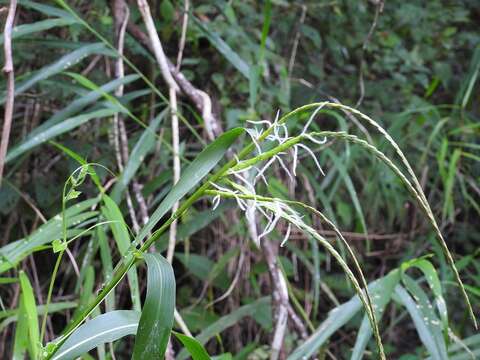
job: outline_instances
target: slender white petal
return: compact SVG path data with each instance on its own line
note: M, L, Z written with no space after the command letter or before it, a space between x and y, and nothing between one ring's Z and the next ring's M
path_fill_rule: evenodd
M248 167L243 169L237 170L235 170L229 169L228 172L229 175L241 174L245 172L247 172L252 169L253 166L248 166Z
M254 209L256 206L256 193L254 185L245 179L245 178L238 174L235 174L236 179L237 178L244 183L251 192L251 194L254 196L254 200L252 204L248 204L251 202L249 201L247 201L247 207L251 205ZM247 210L248 212L248 209Z
M230 189L220 186L212 182L209 183L218 190L221 191L228 193L232 193L230 194L236 193Z
M279 133L279 127L276 122L275 122L273 126L274 126L273 131L274 129L274 135L277 140L277 142L278 140L280 144L281 142L281 141Z
M266 218L270 220L271 218L265 211L262 207L263 206L258 205L260 206L257 206L257 210Z

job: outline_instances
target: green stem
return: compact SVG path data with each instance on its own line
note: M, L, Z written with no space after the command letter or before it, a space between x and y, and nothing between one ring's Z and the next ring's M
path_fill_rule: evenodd
M48 308L51 301L54 285L56 277L61 261L64 251L62 250L59 254L56 261L49 286L47 297L45 305L45 311L44 315L42 319L42 324L41 329L40 340L43 344L43 340L45 333L46 329L46 325L48 314Z

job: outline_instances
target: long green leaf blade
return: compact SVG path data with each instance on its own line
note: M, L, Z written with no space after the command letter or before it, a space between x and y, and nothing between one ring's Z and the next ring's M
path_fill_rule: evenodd
M245 78L249 79L251 74L249 65L221 38L218 34L211 30L203 23L199 20L197 18L193 17L194 22L214 47L236 68Z
M400 275L398 270L395 270L386 276L390 277L390 281L385 281L381 287L376 287L371 294L373 302L373 306L378 322L381 319L386 306L390 301L394 290L400 279ZM367 316L365 315L362 321L354 347L351 360L358 360L362 359L366 347L372 335L372 330Z
M333 309L329 314L327 318L310 337L289 356L287 360L296 360L310 357L329 339L332 334L345 324L361 309L362 305L358 296L356 296L347 302ZM393 271L386 276L370 284L369 289L370 293L376 293L386 286L390 286L398 282L398 272Z
M55 239L59 238L61 232L62 220L62 215L58 214L51 219L45 224L41 226L34 232L27 237L10 243L0 248L0 273L7 271L13 267L30 254L37 248L50 243ZM69 231L74 231L73 226L77 225L97 215L96 211L85 211L97 203L99 199L90 199L72 206L66 210L65 215Z
M86 57L95 54L112 55L112 52L107 50L104 44L100 43L95 43L86 45L64 56L55 62L39 70L30 78L18 84L15 88L15 95L21 94L32 87L39 82L59 73L76 64ZM6 96L2 96L0 99L0 104L5 103Z
M251 303L242 306L228 314L222 317L204 329L196 338L199 343L203 345L210 339L221 332L237 323L237 322L245 317L249 316L255 319L255 318L261 314L270 313L271 309L270 306L270 297L263 297ZM185 360L188 356L188 352L184 349L177 355L177 360Z
M144 255L148 270L147 294L140 320L134 347L133 358L135 360L162 359L164 355L170 336L173 324L174 311L175 307L175 279L172 267L163 256L157 253Z
M148 223L142 229L135 240L136 244L140 243L153 229L163 216L170 210L174 203L178 201L200 182L217 164L221 160L228 149L233 143L244 131L242 128L234 128L224 133L204 149L186 169L182 171L182 176L152 215Z
M130 245L130 238L129 233L121 212L116 203L104 193L103 200L106 207L102 207L102 212L106 219L110 222L110 226L120 253L122 256L125 255ZM131 293L131 297L134 309L138 311L141 310L139 285L136 267L134 264L128 271L127 275Z
M36 23L27 24L16 26L13 30L12 35L12 39L16 39L25 35L51 29L51 28L64 26L72 24L78 22L72 18L70 19L50 19L34 22ZM4 39L3 33L0 36L0 45L3 45Z
M77 116L66 120L58 124L54 125L33 137L10 150L6 157L6 162L8 163L24 153L39 145L40 145L53 138L74 129L87 122L93 119L111 116L119 110L111 109L101 109Z
M53 359L56 360L73 360L100 345L117 340L125 336L136 333L140 316L138 312L131 310L116 310L98 316L79 327L67 340L59 349Z
M446 353L446 349L441 332L436 333L430 323L430 321L436 321L440 324L438 320L433 319L433 313L430 317L422 311L422 307L426 307L426 303L422 305L415 302L405 289L401 286L397 285L395 293L401 303L405 306L411 317L415 325L416 330L422 342L434 359L440 359L438 360L449 359ZM414 295L418 297L418 293Z
M128 84L138 79L139 75L127 75L125 77L113 80L100 86L98 90L94 90L75 100L61 110L52 115L49 119L45 121L30 132L25 141L26 142L35 136L40 134L44 131L53 126L76 114L87 106L94 103L106 93L110 93L120 86Z
M110 196L114 201L119 202L121 194L126 188L140 166L142 164L145 157L154 145L156 140L155 133L159 125L166 115L166 111L163 111L156 117L151 122L147 129L146 128L134 147L129 157L129 159L123 171L115 185Z
M40 339L39 329L38 322L38 316L37 309L35 301L35 296L30 282L27 276L24 271L20 271L19 274L20 285L22 293L22 297L25 314L27 321L28 334L29 340L28 347L30 355L33 359L37 359L38 355L38 347Z

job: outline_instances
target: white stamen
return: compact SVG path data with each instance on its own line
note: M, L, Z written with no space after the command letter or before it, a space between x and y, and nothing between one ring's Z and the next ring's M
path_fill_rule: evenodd
M252 121L254 120L247 120L247 122L254 124L267 124L270 128L272 125L272 123L270 121L266 120Z
M288 223L287 231L282 242L281 241L280 247L284 247L286 243L289 238L291 230L291 223Z
M274 228L278 222L281 217L281 213L282 213L281 209L278 205L278 203L275 203L276 207L276 211L274 212L274 216L272 220L268 223L264 231L258 238L259 240L263 237L269 234Z
M294 176L296 177L296 169L297 165L298 149L296 145L293 148L293 162L292 171Z
M268 183L264 175L262 174L264 173L260 173L260 169L259 169L255 166L252 167L257 171L258 175L254 178L254 185L256 182L256 178L259 177L262 179L266 186L267 185L268 187Z
M262 151L260 146L257 141L258 137L254 136L259 133L255 130L254 132L252 129L246 129L247 134L251 137L252 141L257 149L258 155L262 154Z
M221 198L220 195L217 195L213 198L212 205L213 203L212 210L216 210L216 209L220 203Z
M278 122L280 115L280 110L281 109L277 110L276 116L274 122L274 123L278 123Z
M254 183L256 183L256 181L259 176L263 176L263 174L268 167L275 161L275 157L272 157L264 166L256 176L255 175Z
M247 172L252 169L252 166L247 166L249 167L238 170L234 170L230 169L228 170L228 174L232 175L241 174L245 172Z
M308 134L303 135L309 140L317 144L322 145L326 143L327 142L327 138L325 136L322 140L318 140L316 139L312 136Z
M303 129L301 135L305 134L312 121L313 121L318 112L324 107L326 103L324 102L313 112Z
M287 174L291 181L292 182L294 182L294 179L286 166L283 161L280 157L281 156L275 155L274 158L276 158L279 162L281 166Z
M298 144L296 144L304 149L310 154L319 170L324 177L325 175L325 174L320 165L314 153L306 146L300 143Z

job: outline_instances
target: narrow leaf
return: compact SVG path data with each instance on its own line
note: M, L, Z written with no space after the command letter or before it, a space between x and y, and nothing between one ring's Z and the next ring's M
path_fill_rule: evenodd
M130 310L117 310L100 315L80 326L73 333L59 349L52 360L73 360L100 345L117 340L125 336L136 333L140 316L138 312Z
M38 353L38 347L40 339L38 321L38 316L33 289L27 276L24 271L19 271L20 288L21 286L23 304L28 326L28 339L29 337L28 348L29 352L32 359L37 359Z
M130 245L130 238L126 223L125 222L121 212L117 205L111 198L104 194L102 199L105 205L102 209L102 213L108 221L111 221L110 226L119 251L121 255L125 255ZM131 293L131 297L134 309L140 311L141 307L140 300L140 293L136 266L134 265L128 270L127 275Z
M66 120L58 124L54 125L33 137L10 150L5 158L7 163L35 147L42 144L51 139L72 130L89 121L96 118L101 118L111 116L117 111L114 109L101 109L77 116Z
M427 306L427 304L422 305L415 302L405 289L401 286L397 285L395 293L399 300L405 307L409 313L415 325L416 330L422 342L434 359L442 360L443 359L448 359L446 352L445 344L443 342L443 338L440 333L438 337L431 326L430 321L436 321L440 324L439 320L435 320L423 313L422 308ZM440 343L436 341L440 339Z
M77 22L75 19L71 18L69 19L50 19L39 21L29 24L25 24L14 27L12 31L12 39L16 39L26 35L43 31L51 29L55 27L59 27L69 25ZM0 34L0 45L2 45L4 41L4 37L3 34Z
M187 168L182 171L182 176L177 184L171 190L152 215L148 223L142 229L136 238L134 243L138 244L149 234L164 215L170 210L174 203L178 201L200 182L215 166L221 160L228 149L232 144L244 131L242 128L234 128L224 133L204 149Z
M203 345L210 339L216 335L219 334L226 329L232 326L245 317L249 316L254 319L260 316L260 314L270 313L270 299L267 297L263 297L249 304L244 305L219 319L204 329L196 338L199 343ZM177 360L185 360L188 356L187 351L183 350L177 355Z
M10 243L0 248L0 273L7 271L13 267L30 254L37 248L50 243L57 238L61 232L62 220L61 213L51 219L45 224L41 226L34 232L25 238ZM85 211L98 202L98 198L84 201L72 206L66 210L65 215L67 222L67 227L70 231L74 231L73 227L86 221L97 215L96 211Z
M210 360L210 357L204 347L195 339L186 335L179 333L173 331L173 333L181 342L190 354L193 360Z
M47 120L32 130L25 141L27 141L33 137L41 133L52 126L55 125L76 114L87 106L94 103L106 93L110 93L120 86L130 83L138 79L139 75L128 75L123 78L113 80L99 87L98 90L94 90L81 97L76 99L64 108L54 114Z
M18 318L15 329L15 334L14 338L13 349L12 360L24 360L27 349L29 345L29 340L28 317L25 306L23 297L21 296L19 301Z
M165 353L172 329L175 305L175 279L172 267L161 254L155 253L153 254L145 254L144 258L147 264L148 272L147 291L146 298L139 324L138 331L135 341L133 356L133 360L162 359Z
M378 322L381 319L386 306L390 301L394 290L400 279L400 274L398 270L395 270L386 276L391 278L390 280L384 282L382 287L377 287L370 293L373 301L373 306ZM367 316L365 315L362 321L354 347L351 360L363 359L364 351L372 335L372 330Z
M362 303L357 295L347 302L331 310L327 318L304 343L294 350L287 360L296 360L310 357L317 352L320 347L341 327L347 323L362 307ZM389 287L398 282L398 272L393 271L386 276L369 284L369 289L370 293L376 293L385 287Z
M29 89L39 82L67 69L76 64L86 57L95 54L113 55L111 51L108 51L104 44L100 43L95 43L86 45L62 57L54 63L46 66L38 71L31 77L15 86L15 95L21 94ZM6 97L2 96L0 99L0 105L5 102Z
M155 132L167 113L166 111L162 111L158 116L153 119L147 129L145 129L133 149L129 157L129 159L123 171L119 177L111 193L111 198L118 203L121 194L125 189L143 162L145 157L155 144L156 137L155 136Z
M224 40L215 32L209 29L205 24L195 17L193 17L194 22L214 47L236 68L245 78L249 79L250 75L250 71L249 66Z

